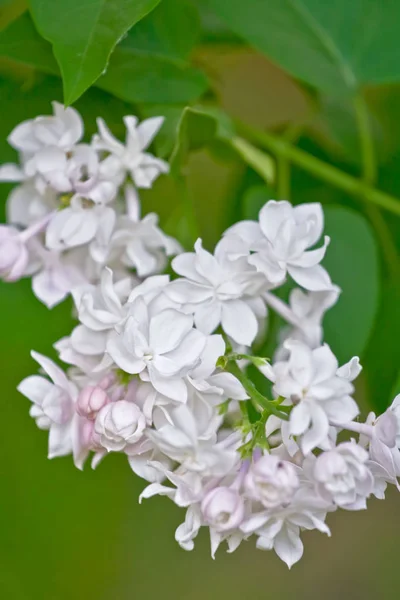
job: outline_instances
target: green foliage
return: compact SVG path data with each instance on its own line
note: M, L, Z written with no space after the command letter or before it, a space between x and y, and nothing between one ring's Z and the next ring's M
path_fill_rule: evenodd
M380 292L379 251L373 232L363 216L346 208L335 206L329 206L325 208L326 232L332 240L327 252L324 262L333 280L341 288L342 292L336 305L327 313L324 321L325 339L332 347L340 362L346 362L354 355L362 356L366 348L374 323L378 308Z
M364 83L380 83L400 80L400 52L398 42L398 23L400 16L400 5L390 0L379 1L371 0L354 0L350 3L345 0L326 2L315 0L251 0L245 2L240 0L208 0L209 4L228 26L252 45L271 58L294 76L326 92L336 94L355 90Z
M194 46L197 42L201 32L199 15L193 3L188 0L161 1L156 8L133 28L128 33L122 41L121 46L156 55L178 60L188 60Z
M145 39L136 41L128 35L126 39L115 50L105 73L96 80L95 85L119 98L128 102L140 103L183 104L196 99L203 93L207 86L206 78L202 73L185 62L169 56L168 38L164 39L165 44L160 44L157 52L153 54L151 37L148 38L148 50L144 49ZM7 29L0 33L0 55L17 62L22 65L31 67L47 73L58 74L59 70L49 44L36 31L30 16L26 13L12 23ZM173 40L174 31L170 31L171 40ZM164 47L165 54L160 51ZM168 80L168 86L163 84Z
M106 70L111 53L116 45L130 28L156 6L160 0L67 0L29 0L34 20L41 35L51 43L63 77L65 103L71 104Z

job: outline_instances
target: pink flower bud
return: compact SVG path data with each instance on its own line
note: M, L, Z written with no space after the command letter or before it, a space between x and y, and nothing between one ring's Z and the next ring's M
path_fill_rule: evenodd
M0 277L9 282L18 280L24 275L29 259L29 254L27 249L20 237L17 231L10 227L4 226L0 226Z
M97 414L104 406L110 402L110 400L106 392L100 386L87 386L82 389L78 397L76 408L79 415L88 419L93 420L95 419Z
M201 507L203 515L208 524L220 532L236 528L240 525L244 517L244 505L243 500L237 491L233 489L225 487L217 487L209 492L203 500Z
M98 387L102 388L103 390L107 390L109 387L115 383L116 379L115 373L112 372L105 375L98 384Z

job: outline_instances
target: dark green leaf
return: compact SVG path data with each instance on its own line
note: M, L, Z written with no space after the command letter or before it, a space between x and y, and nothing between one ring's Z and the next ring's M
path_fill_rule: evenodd
M0 32L0 56L16 61L24 65L32 67L50 74L59 74L58 66L52 51L51 45L39 35L35 28L29 13L26 12L18 19L9 25L4 31Z
M63 77L65 103L71 104L106 70L111 53L124 34L158 4L159 0L67 0L30 0L31 9L35 23L41 35L51 43Z
M207 81L202 72L181 61L172 61L168 58L150 55L146 56L126 46L117 48L112 56L106 73L97 81L97 85L103 89L126 101L136 102L168 104L187 103L196 99L207 89Z
M185 104L199 97L207 87L206 77L198 70L181 61L172 60L166 56L162 56L147 54L125 45L119 45L113 53L106 73L95 82L96 86L109 92L126 102L168 104ZM29 15L24 14L4 31L0 33L0 55L51 74L58 74L59 70L53 55L50 44L40 37L35 28Z
M382 413L392 401L394 396L400 391L397 385L400 381L399 373L400 357L400 316L399 312L400 300L400 285L398 279L389 281L383 284L378 316L368 347L364 362L364 370L368 385L369 401L374 410Z
M319 0L218 0L208 0L209 4L231 29L296 77L320 89L335 94L355 89L364 83L396 81L400 79L400 47L398 41L398 25L400 17L400 4L393 0L336 0L332 3Z
M370 338L378 308L380 289L379 256L378 249L374 235L366 220L359 214L352 210L337 206L329 206L324 208L326 223L325 232L331 236L331 243L328 249L324 262L334 282L343 290L337 304L327 313L324 321L325 333L325 339L332 347L340 362L348 361L353 355L362 355Z
M200 34L200 22L198 12L192 3L187 0L162 1L149 15L148 15L133 28L128 33L125 39L121 42L120 47L175 59L187 60Z

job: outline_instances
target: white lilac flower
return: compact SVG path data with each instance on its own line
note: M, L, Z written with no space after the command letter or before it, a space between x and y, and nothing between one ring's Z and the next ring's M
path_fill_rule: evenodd
M340 292L334 285L332 290L315 292L306 292L297 287L290 292L289 299L289 305L287 308L282 301L269 292L264 295L268 304L284 318L288 320L289 326L282 329L280 335L280 345L275 354L276 360L283 360L288 357L288 353L283 346L283 342L287 339L293 339L301 341L305 343L312 348L318 347L323 341L323 333L322 320L326 311L332 307L337 302Z
M299 561L303 554L304 547L300 537L301 530L311 530L316 529L330 536L330 531L325 523L326 513L332 508L326 501L315 497L315 493L310 487L301 487L297 492L289 505L284 507L252 514L241 524L240 528L246 537L252 533L257 535L257 548L264 550L274 550L281 560L285 562L290 569L293 564Z
M64 151L70 151L81 138L83 134L83 122L78 112L72 107L65 108L57 102L53 102L53 106L54 116L41 116L34 119L25 121L18 125L8 137L8 141L12 147L21 152L27 154L33 154L45 148L58 148Z
M158 224L158 217L153 213L148 214L142 218L140 214L140 202L136 191L133 186L127 185L125 189L126 213L118 217L115 230L110 241L110 253L117 255L122 264L130 268L135 268L139 277L145 277L162 271L166 264L166 257L177 254L182 250L177 241L163 233Z
M110 240L113 230L116 217L114 209L110 207L86 201L77 195L71 198L69 207L63 209L56 214L49 224L46 233L46 246L51 250L64 250L89 243L97 237L102 236L106 243Z
M12 227L0 225L0 277L6 281L15 281L24 276L29 262L29 252L23 239L22 239L19 231Z
M275 363L270 374L274 383L274 391L277 396L282 396L294 405L290 413L289 431L292 436L300 436L300 446L303 452L307 454L317 447L329 441L329 431L330 421L338 425L351 421L356 417L359 411L358 406L350 395L354 389L351 381L359 372L359 364L357 359L339 369L337 359L326 344L312 350L304 343L293 340L289 340L283 345L290 354L288 360Z
M397 477L400 477L400 457L399 434L400 430L399 413L399 396L396 396L391 406L381 415L377 419L374 413L369 414L366 424L352 423L346 424L346 428L361 433L360 440L361 445L368 448L370 460L378 466L382 476L382 470L387 473L387 481L397 484Z
M185 405L180 405L169 412L169 420L154 430L148 430L147 435L155 443L161 451L175 461L180 462L185 469L196 472L217 475L225 475L238 462L238 457L233 449L226 447L226 444L217 441L216 433L208 430L207 435L201 435L201 430L206 431L196 419L189 407Z
M8 222L19 227L27 227L41 221L50 213L56 210L59 204L56 192L49 188L43 193L39 193L31 182L27 182L14 188L8 197L7 202L7 218Z
M323 246L317 249L312 249L321 237L323 230L323 214L321 205L317 203L305 204L294 207L287 201L279 201L271 200L260 210L258 222L250 221L240 222L230 228L224 235L238 235L249 247L250 255L247 261L265 275L269 283L273 286L282 284L288 273L296 283L310 291L322 291L332 289L332 284L327 271L319 264L324 256L330 238L325 236Z
M95 422L95 431L99 438L100 444L109 451L121 451L140 440L146 427L145 417L138 407L133 403L125 400L121 400L116 402L108 403L98 412Z
M130 315L126 321L120 333L113 332L107 341L107 351L119 368L130 374L139 374L143 380L149 379L156 390L170 398L183 401L187 399L187 388L183 379L199 362L200 356L206 344L206 336L193 328L193 317L171 309L166 309L152 317L142 297L138 297L132 304Z
M70 294L72 289L87 283L87 278L82 266L81 254L79 253L79 249L64 253L47 250L35 239L34 253L40 261L40 266L36 271L32 278L32 288L35 296L49 308L53 307L61 302Z
M76 387L66 376L62 370L49 359L33 351L32 356L39 364L49 377L51 381L41 376L31 376L23 380L18 386L18 390L32 402L31 416L36 419L38 426L43 429L49 429L49 458L66 455L72 452L72 435L71 430L74 413L74 405L77 399L78 391Z
M232 488L224 487L216 487L206 494L202 502L201 507L203 517L207 524L218 532L223 532L238 528L243 520L245 515L245 508L244 501L238 491Z
M32 180L39 192L44 193L51 183L51 179L56 177L67 161L67 155L81 139L83 135L83 122L78 112L72 107L65 108L57 102L53 102L54 116L41 116L31 120L24 121L15 128L8 137L9 144L21 153L22 164L20 168L15 165L4 165L0 171L0 179L4 181L21 181Z
M291 463L271 454L266 454L253 462L245 478L245 486L246 492L249 497L259 501L267 508L274 508L289 504L294 494L298 489L300 484L296 466Z
M374 483L374 478L367 464L369 456L366 450L354 442L343 442L334 449L321 453L316 459L313 455L306 460L303 468L308 469L311 477L316 481L319 494L326 500L348 510L358 510L366 508L366 500L373 491Z
M107 268L102 271L100 282L96 287L94 285L75 288L72 293L75 305L78 312L78 317L82 325L93 331L103 331L112 329L125 318L128 308L126 301L131 290L132 284L131 278L127 277L114 283L112 270Z
M214 255L203 249L200 238L195 245L195 253L182 253L172 261L173 270L183 278L171 282L166 291L167 295L174 301L193 310L196 327L207 334L212 333L220 324L227 335L239 344L251 345L258 332L258 324L254 301L258 298L258 308L265 317L265 308L260 296L264 286L263 278L240 260L230 260L226 252L226 241L222 240L217 246Z
M167 173L169 169L168 163L145 152L159 130L163 122L163 117L156 117L148 119L139 124L137 118L133 116L127 116L123 119L127 129L125 145L113 136L102 119L97 120L99 132L94 138L93 144L96 149L109 153L101 163L100 168L103 178L107 180L122 182L128 174L137 188L149 188L157 177L162 173Z

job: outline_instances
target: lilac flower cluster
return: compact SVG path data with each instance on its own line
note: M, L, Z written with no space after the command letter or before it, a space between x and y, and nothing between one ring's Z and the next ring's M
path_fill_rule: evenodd
M90 454L93 468L110 452L124 453L132 470L148 482L139 500L162 494L186 510L186 517L174 536L183 549L191 550L201 526L210 529L212 556L224 540L230 552L254 535L258 549L273 550L290 567L302 557L301 531L315 529L330 535L325 516L336 509L363 510L369 497L384 498L387 484L400 485L400 395L379 418L372 413L361 423L352 383L362 370L357 356L341 367L328 345L323 343L323 315L337 300L340 293L321 264L330 238L315 248L323 233L323 212L320 203L293 206L288 202L271 200L261 209L258 221L243 221L226 230L212 254L203 248L200 238L191 252L182 252L178 244L159 230L154 214L141 219L137 189L150 186L157 176L168 171L168 164L144 152L163 120L156 118L138 125L134 116L124 119L128 130L126 146L114 139L102 121L90 145L81 144L82 122L75 110L55 105L55 115L22 123L10 134L10 143L21 152L21 166L3 165L0 178L20 182L7 203L10 224L0 229L0 274L7 282L31 275L35 294L50 307L71 291L79 323L69 336L55 343L60 359L69 366L65 372L49 359L33 351L32 355L41 368L41 375L32 375L20 383L18 390L32 402L30 413L40 429L49 430L49 458L72 454L75 465L81 469ZM253 354L253 344L268 334L268 311L274 311L286 321L272 363ZM272 389L268 397L260 392L245 373L249 362L256 366ZM295 284L286 304L274 291L288 280ZM175 255L172 261L173 278L161 273L168 255Z

